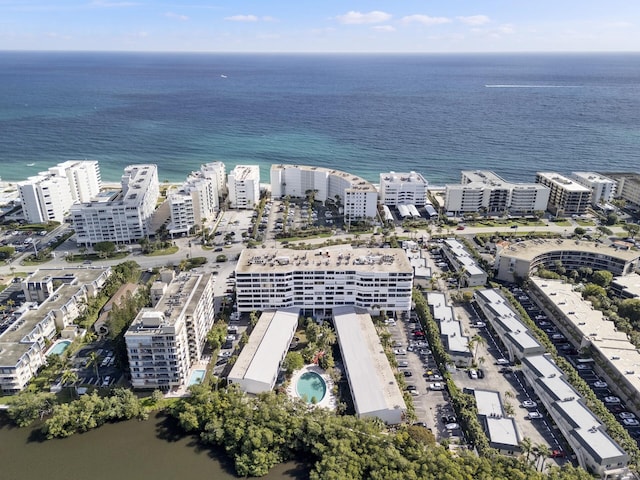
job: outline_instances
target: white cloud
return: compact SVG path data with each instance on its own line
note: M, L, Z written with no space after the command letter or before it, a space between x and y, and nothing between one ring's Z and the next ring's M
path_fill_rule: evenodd
M177 14L172 12L168 12L163 15L166 17L172 19L180 20L181 21L185 21L189 20L189 17L186 15Z
M511 24L504 24L499 26L497 31L501 34L514 34L515 32L515 27Z
M350 11L345 14L337 16L336 18L340 23L345 24L364 24L379 23L387 21L391 19L392 15L385 12L379 11L373 11L366 13L359 12L355 11Z
M253 15L233 15L235 16L225 17L225 20L229 21L242 22L256 22L260 19L257 16Z
M449 18L443 17L432 17L427 15L417 14L406 16L401 19L403 23L407 24L412 23L418 23L422 24L426 26L430 26L443 24L452 22Z
M394 27L390 25L379 25L371 27L374 30L384 32L392 32L396 31L395 27Z
M606 28L616 29L623 28L623 29L632 27L633 25L632 23L624 21L618 21L620 22L616 22L608 23L604 24L603 27Z
M456 17L459 21L465 24L475 26L487 24L491 21L489 17L485 15L475 15L471 16L460 16Z

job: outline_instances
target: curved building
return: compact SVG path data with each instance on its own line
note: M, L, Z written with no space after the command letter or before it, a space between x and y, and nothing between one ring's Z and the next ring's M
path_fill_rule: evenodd
M559 265L568 270L573 270L583 267L588 267L594 270L606 270L611 272L615 275L625 275L634 271L639 265L640 252L636 250L626 250L587 241L555 239L548 240L536 239L512 244L498 252L495 265L498 280L513 282L517 278L525 278L540 267L555 271Z

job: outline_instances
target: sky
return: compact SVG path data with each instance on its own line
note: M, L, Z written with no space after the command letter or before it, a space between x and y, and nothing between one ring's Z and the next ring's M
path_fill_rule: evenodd
M182 0L0 0L0 50L166 51L219 52L370 52L408 53L491 52L563 52L640 51L640 0L634 0L352 0Z

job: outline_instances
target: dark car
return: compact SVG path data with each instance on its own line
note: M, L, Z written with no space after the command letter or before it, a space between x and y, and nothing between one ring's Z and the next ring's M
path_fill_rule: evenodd
M406 371L403 371L404 378L405 377L410 377L412 376L412 372L410 371L404 370Z

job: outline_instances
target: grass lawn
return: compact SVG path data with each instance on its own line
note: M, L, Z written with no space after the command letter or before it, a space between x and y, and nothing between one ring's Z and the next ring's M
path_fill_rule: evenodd
M594 222L591 220L576 220L576 223L579 225L584 227L595 226L595 222Z
M20 261L21 265L28 266L33 266L42 264L50 261L54 258L51 256L47 257L47 258L40 260L31 259L27 260L27 259Z
M77 263L82 262L86 260L95 261L108 260L121 259L127 257L130 253L122 250L121 252L117 252L110 256L106 258L101 258L98 254L94 253L90 253L82 255L79 254L75 255L68 255L65 257L67 262L73 263Z
M179 251L179 247L175 246L172 246L165 249L160 249L144 255L147 256L157 256L170 255L175 253Z
M568 220L557 220L549 223L552 224L559 226L563 226L568 227L572 226L572 223Z

